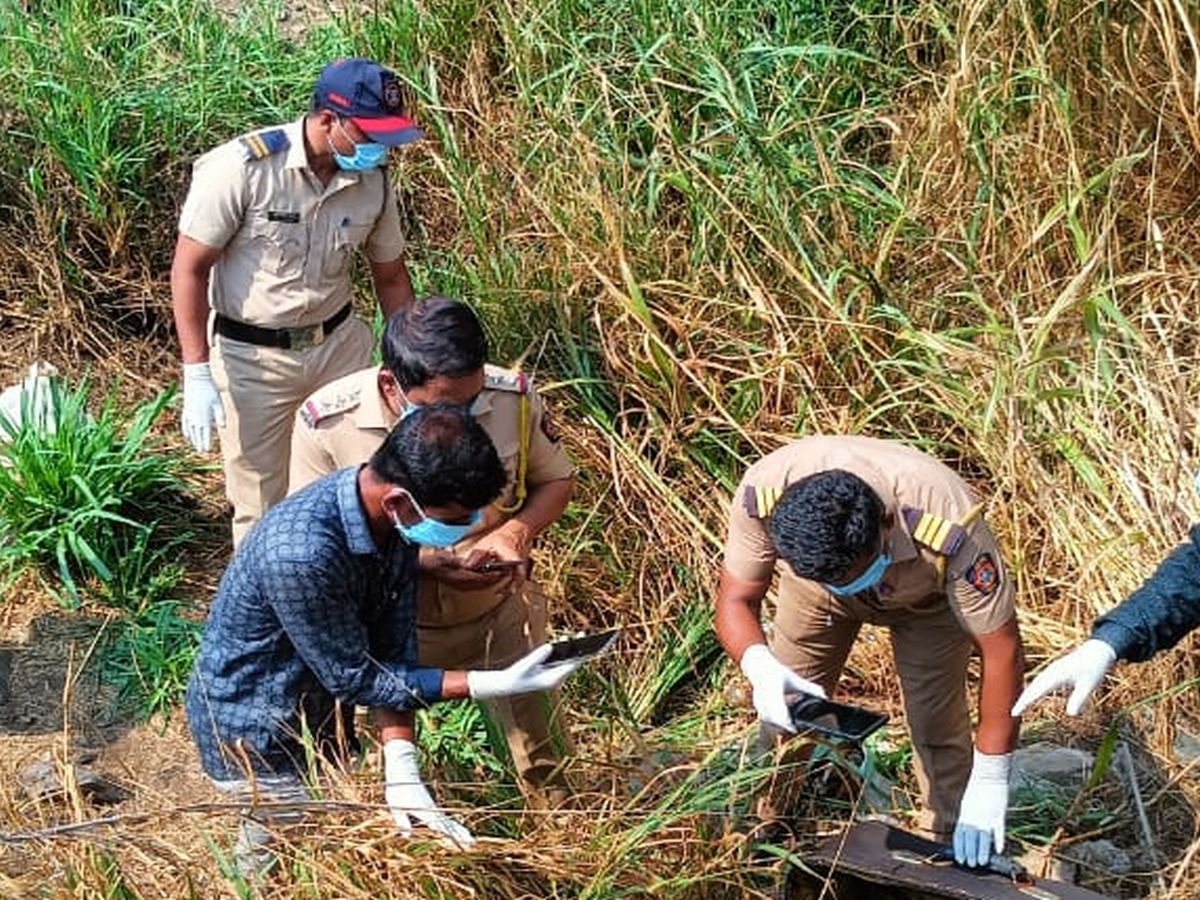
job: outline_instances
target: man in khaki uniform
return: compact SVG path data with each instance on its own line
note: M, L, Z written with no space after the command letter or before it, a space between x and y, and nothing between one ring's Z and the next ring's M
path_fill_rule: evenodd
M352 314L352 258L359 249L367 258L379 302L385 314L413 299L396 199L384 166L388 148L415 140L421 134L403 114L400 87L395 74L368 60L345 58L327 66L316 83L311 113L290 124L246 134L205 154L194 163L192 184L182 210L171 278L173 308L184 361L182 430L197 451L208 452L214 422L220 433L228 497L234 508L233 535L235 546L267 508L286 495L291 426L295 409L315 388L370 363L371 330Z
M479 321L466 303L434 296L390 315L382 342L383 365L347 375L316 392L297 411L292 440L290 490L294 492L335 469L363 463L382 442L396 421L417 407L439 402L468 406L495 445L510 478L499 499L489 507L476 531L448 550L422 550L418 610L419 657L424 666L506 666L546 640L546 600L536 584L525 579L531 546L538 533L560 517L571 496L574 470L536 392L521 373L486 365L487 341ZM494 701L493 709L505 732L522 789L533 806L558 803L565 798L566 784L559 771L561 762L545 695L531 694ZM486 563L515 562L515 568L481 572Z
M982 865L1003 846L1009 760L1020 725L1009 713L1021 685L1023 658L1011 586L991 532L979 515L981 505L956 473L923 453L899 444L857 436L816 436L794 442L766 456L748 470L734 496L716 610L717 635L752 683L759 719L774 729L795 733L785 699L788 694L832 692L863 622L888 627L899 676L923 799L931 815L929 830L944 838L952 833L959 862ZM979 723L973 752L965 685L968 661L973 645L983 657ZM778 601L769 646L760 622L761 604L778 569Z

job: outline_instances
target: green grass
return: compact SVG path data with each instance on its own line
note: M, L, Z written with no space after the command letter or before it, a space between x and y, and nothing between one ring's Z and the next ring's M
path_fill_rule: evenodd
M89 583L97 584L96 594L124 606L139 589L131 586L124 565L131 552L140 561L148 550L145 537L160 519L177 519L185 463L176 455L163 452L151 430L173 396L169 389L127 415L119 409L113 396L104 399L94 413L90 408L92 387L86 380L73 388L56 378L46 382L44 401L32 393L24 395L20 422L0 421L5 438L0 447L0 562L15 574L29 567L58 576L54 584L66 604L79 605ZM50 428L33 413L43 401Z

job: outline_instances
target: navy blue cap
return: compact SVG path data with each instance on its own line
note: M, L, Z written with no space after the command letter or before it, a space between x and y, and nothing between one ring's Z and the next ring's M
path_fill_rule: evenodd
M412 120L404 115L401 85L395 73L370 60L359 58L345 58L329 63L318 77L314 93L314 108L330 110L350 119L372 140L390 146L398 146L422 138L424 133Z

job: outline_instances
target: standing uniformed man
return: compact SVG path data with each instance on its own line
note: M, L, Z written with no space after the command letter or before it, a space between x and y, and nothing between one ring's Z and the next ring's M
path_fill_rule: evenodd
M1072 688L1066 707L1068 715L1078 715L1092 694L1118 659L1140 663L1173 646L1200 624L1200 524L1192 528L1189 539L1179 545L1137 591L1094 622L1091 638L1069 653L1056 660L1036 676L1022 693L1013 709L1013 715L1019 715L1045 695L1063 687Z
M832 692L863 622L889 628L923 799L930 814L929 830L943 839L952 832L958 861L980 866L1003 847L1009 763L1020 723L1009 712L1020 687L1023 661L1011 587L993 536L979 515L981 505L955 472L917 450L891 442L855 436L815 436L784 446L750 467L735 493L716 606L716 629L723 646L749 679L759 720L777 731L796 732L786 708L788 694ZM973 751L965 682L972 645L981 653L980 717ZM773 633L768 643L760 621L761 605L778 567L779 586Z
M369 60L351 58L327 65L316 82L311 111L296 122L244 135L205 154L194 163L192 184L182 210L171 276L173 308L183 356L183 432L198 452L208 452L214 422L220 433L228 498L233 506L233 538L236 545L267 508L286 495L291 426L296 406L317 387L369 363L372 341L370 329L352 314L352 258L359 249L367 258L379 303L386 315L413 299L396 199L385 169L388 148L413 141L422 134L404 114L400 85L394 73Z
M509 476L501 496L487 508L482 523L466 538L445 551L422 551L418 624L421 663L446 667L506 665L546 639L546 599L536 584L525 578L531 547L538 534L561 516L572 494L574 471L536 391L522 373L485 365L488 341L471 307L457 300L432 296L390 315L382 342L383 365L358 371L320 389L299 408L293 431L290 490L295 491L326 473L364 461L378 447L394 423L419 407L438 402L468 406L493 441ZM559 804L567 793L558 746L563 737L553 729L549 698L542 694L496 700L493 709L505 732L522 790L533 807ZM517 567L488 572L480 569L493 562L515 563Z

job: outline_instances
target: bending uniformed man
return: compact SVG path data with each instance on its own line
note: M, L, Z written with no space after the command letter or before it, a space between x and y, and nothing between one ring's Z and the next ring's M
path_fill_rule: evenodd
M959 862L982 865L1003 847L1009 763L1020 725L1009 713L1021 683L1023 660L1011 586L991 532L979 516L980 505L966 484L947 467L911 447L863 437L819 436L800 440L775 451L751 467L735 492L716 606L716 629L723 646L749 679L759 720L772 729L795 732L787 707L788 694L832 692L863 622L889 628L929 830L944 840L952 832ZM981 653L980 717L973 751L965 681L972 646ZM778 602L769 646L760 621L761 605L776 570L779 575Z
M1035 677L1019 698L1013 710L1013 715L1020 715L1032 704L1051 692L1063 687L1073 689L1065 707L1068 715L1078 715L1093 692L1118 659L1134 662L1147 661L1159 652L1171 648L1200 624L1200 524L1191 530L1190 538L1175 549L1144 584L1117 607L1097 619L1093 624L1092 637L1073 651L1054 661Z
M291 124L247 134L206 153L194 163L192 183L181 213L171 277L172 302L183 356L183 432L197 451L208 452L214 422L219 430L228 499L233 506L233 538L235 547L264 511L286 495L291 427L296 406L316 388L369 363L373 340L369 327L352 314L352 260L360 249L367 259L380 305L386 315L413 298L396 198L384 165L389 147L408 143L422 134L403 113L400 86L395 74L368 60L344 59L327 66L316 83L311 112Z
M327 472L360 462L372 453L395 422L425 404L440 402L468 406L496 446L508 478L500 497L486 509L484 521L465 539L444 550L423 550L418 616L420 653L423 663L442 666L506 665L546 639L546 599L535 583L526 580L524 568L536 535L560 517L571 497L574 471L538 395L522 374L486 365L488 340L471 307L455 300L433 296L390 315L382 341L383 366L366 369L331 383L308 399L297 412L291 456L291 491L297 490ZM505 732L522 790L535 808L563 801L567 787L560 771L563 736L553 728L549 697L528 695L496 702L494 711ZM493 573L479 572L477 566L490 560L518 562L518 568Z

